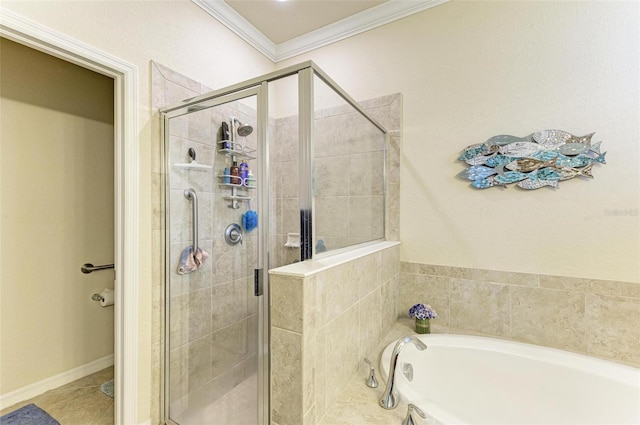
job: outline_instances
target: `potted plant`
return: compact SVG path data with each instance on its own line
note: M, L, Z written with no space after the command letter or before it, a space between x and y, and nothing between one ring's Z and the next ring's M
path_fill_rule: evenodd
M430 319L437 318L437 312L429 305L425 305L421 303L413 305L409 311L409 316L415 319L415 329L417 333L422 334L426 334L430 333Z

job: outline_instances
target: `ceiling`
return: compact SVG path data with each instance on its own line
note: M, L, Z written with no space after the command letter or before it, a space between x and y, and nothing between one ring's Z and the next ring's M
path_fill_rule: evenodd
M285 0L191 0L273 61L277 62L346 38L441 4L449 0Z
M384 0L339 1L333 0L281 1L267 1L225 0L228 4L275 44L279 44L348 17L385 2Z

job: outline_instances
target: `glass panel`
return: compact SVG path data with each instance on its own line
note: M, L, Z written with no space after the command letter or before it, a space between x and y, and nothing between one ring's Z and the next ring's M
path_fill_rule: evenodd
M297 74L269 82L270 116L270 186L273 229L271 244L272 261L269 266L273 268L299 261L300 257L299 180L299 150L298 79Z
M314 76L313 162L314 228L314 242L316 254L378 239L385 238L384 222L385 200L384 189L385 134L348 103L321 79Z
M254 296L253 273L257 266L258 242L255 217L257 184L250 176L257 175L256 95L211 107L191 106L187 114L170 118L165 131L167 159L167 253L168 353L167 366L168 419L181 425L258 424L258 297ZM196 229L199 252L195 259L190 254ZM234 160L238 167L240 175L235 175ZM223 134L223 126L230 134Z

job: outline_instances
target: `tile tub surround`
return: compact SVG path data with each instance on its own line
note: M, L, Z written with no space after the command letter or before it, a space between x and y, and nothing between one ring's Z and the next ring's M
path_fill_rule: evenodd
M437 332L487 335L576 352L640 367L640 283L601 280L497 271L401 262L401 269L397 301L398 317L405 317L409 307L418 302L428 303L438 311L438 318L432 321L432 328Z
M407 405L401 401L396 409L387 410L380 407L378 403L381 395L385 388L386 381L380 374L381 367L380 359L384 350L388 344L401 338L415 333L411 320L401 319L394 323L390 329L380 340L369 359L376 365L376 376L379 382L378 388L368 388L365 383L369 375L369 367L362 363L345 388L323 418L318 420L317 425L399 425L406 416Z
M395 297L399 273L399 242L381 242L342 254L283 267L270 271L271 309L271 396L272 422L278 425L316 425L336 402L353 377L360 369L363 357L377 360L379 353L375 351L380 340L396 322Z

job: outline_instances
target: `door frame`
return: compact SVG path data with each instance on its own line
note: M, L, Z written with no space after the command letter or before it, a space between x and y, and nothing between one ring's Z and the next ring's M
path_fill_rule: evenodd
M137 401L138 397L138 287L139 219L139 192L138 188L139 166L137 117L138 113L138 67L134 65L8 10L0 7L0 36L114 79L114 183L115 205L114 217L115 225L115 274L114 355L115 369L114 378L116 387L114 420L117 425L138 423Z

